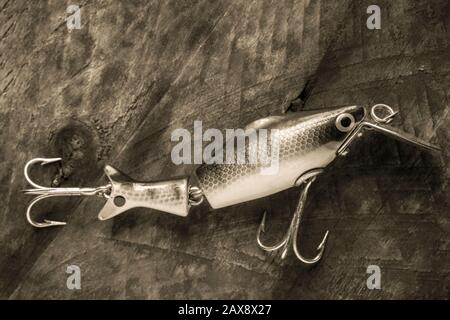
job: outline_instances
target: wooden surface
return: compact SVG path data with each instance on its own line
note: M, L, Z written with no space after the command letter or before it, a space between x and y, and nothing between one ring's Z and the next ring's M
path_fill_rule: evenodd
M67 31L65 1L24 1L0 0L0 199L0 297L13 299L42 298L291 298L450 298L449 186L450 10L448 0L418 1L376 1L382 10L382 30L367 30L366 24L368 1L225 0L159 1L80 1L82 29ZM37 231L25 222L25 209L30 198L19 191L27 186L22 172L25 161L38 156L63 156L62 174L53 167L40 170L33 175L48 185L54 180L64 186L103 185L102 166L108 162L140 180L163 179L190 172L191 167L173 165L170 160L170 132L179 127L193 129L193 120L202 120L204 127L238 128L255 119L282 111L301 93L300 110L350 104L388 103L401 112L395 125L442 147L442 153L427 153L376 134L365 135L348 156L337 160L312 186L300 239L302 251L309 256L327 228L331 234L323 261L313 269L306 269L291 255L284 261L260 251L254 238L264 208L269 210L269 240L274 241L283 235L297 198L295 190L257 201L215 211L204 206L193 209L187 219L138 208L107 222L95 219L104 201L96 198L50 200L37 207L39 211L52 211L48 217L68 220L68 226ZM73 263L81 267L81 290L67 290L65 268ZM366 267L379 264L382 274L381 290L366 289Z

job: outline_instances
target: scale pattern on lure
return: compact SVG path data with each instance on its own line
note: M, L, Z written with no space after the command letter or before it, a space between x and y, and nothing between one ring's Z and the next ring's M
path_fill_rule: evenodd
M280 116L273 116L254 121L246 127L246 132L262 128L277 131L278 149L278 162L276 174L263 174L261 170L267 167L267 162L258 160L254 163L214 164L204 164L198 167L192 176L163 181L143 182L136 181L109 165L105 166L105 172L110 184L94 188L51 188L38 185L29 178L29 168L37 162L42 165L61 161L61 158L37 158L30 161L25 165L24 173L27 180L34 188L25 190L25 194L34 194L39 195L29 204L26 215L29 223L40 228L66 224L64 222L45 220L41 222L34 221L31 216L31 208L42 199L55 196L78 196L97 195L108 199L99 214L99 220L109 219L134 207L145 207L186 217L191 207L199 205L206 199L213 209L220 208L260 198L297 186L304 185L299 195L299 201L286 235L279 243L271 246L265 245L261 240L261 235L265 230L265 212L257 233L258 246L267 251L282 250L282 259L286 256L291 245L297 258L307 264L315 264L320 260L324 252L328 230L317 248L318 252L315 257L309 259L302 256L297 246L299 226L309 188L315 179L337 156L346 154L351 143L367 129L385 134L398 140L429 150L440 150L436 146L387 125L397 113L390 106L379 104L372 107L369 114L362 106L350 106L285 114ZM245 145L245 150L235 150L234 159L240 151L247 155L253 150L257 149L258 140L248 140ZM376 112L382 109L385 115L382 119Z
M349 130L345 128L337 129L336 124L336 117L340 114L348 114L353 123L359 122L364 117L364 108L356 106L352 106L326 111L322 110L305 114L299 113L292 113L282 116L276 116L263 119L250 124L247 128L278 130L279 148L279 169L276 176L261 174L261 170L267 165L260 161L256 165L248 164L212 164L200 166L196 171L199 181L199 185L207 199L213 208L219 208L263 197L289 188L295 185L296 180L306 172L311 170L324 168L335 158L337 149ZM249 149L251 147L248 143L245 148ZM258 142L253 140L254 145Z

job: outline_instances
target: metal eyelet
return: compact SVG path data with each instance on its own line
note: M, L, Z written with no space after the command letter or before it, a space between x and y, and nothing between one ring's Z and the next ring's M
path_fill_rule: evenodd
M383 123L388 124L391 122L398 112L394 111L393 108L388 105L384 104L375 104L371 109L371 113L370 113L373 120L378 123ZM380 110L380 109L386 111L384 112L388 114L383 118L379 117L375 111Z
M204 198L203 192L202 191L199 187L195 186L189 186L188 197L189 205L193 206L197 206L201 204L203 202Z
M344 132L348 132L353 129L354 126L356 122L354 117L352 114L346 113L342 113L344 114L340 114L336 119L336 127L339 131ZM343 125L343 121L347 119L351 121L350 122L348 125Z

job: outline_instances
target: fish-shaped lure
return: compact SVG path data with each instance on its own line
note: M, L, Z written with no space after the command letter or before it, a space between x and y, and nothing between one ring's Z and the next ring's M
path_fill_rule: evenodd
M38 195L30 204L27 210L27 218L30 224L39 228L62 225L66 222L53 221L35 222L31 216L31 208L37 202L45 198L55 196L71 196L94 195L104 196L107 200L99 215L99 220L106 220L135 207L145 207L181 216L187 216L191 207L196 206L206 200L213 209L225 207L260 198L297 186L305 185L300 192L298 204L285 237L278 244L271 246L264 245L260 237L265 227L265 213L257 233L257 241L260 247L267 251L282 249L282 259L286 256L288 247L292 244L295 255L305 264L316 264L323 256L328 230L318 248L317 256L309 259L302 256L297 246L297 238L301 216L309 188L315 177L323 171L337 156L346 154L351 143L367 129L383 133L396 139L430 150L440 150L436 146L392 127L388 125L396 114L392 108L382 103L372 107L369 113L363 106L348 106L326 109L288 113L278 116L273 116L254 121L245 130L267 129L276 131L277 169L275 173L269 174L263 172L267 167L267 162L263 161L236 163L220 163L202 164L197 168L192 176L162 181L148 182L137 182L108 164L105 168L105 173L109 181L107 185L95 188L51 188L38 185L29 178L29 167L35 163L46 164L61 161L61 158L36 158L27 163L24 170L26 179L35 189L25 190L25 193ZM247 156L251 150L258 150L258 139L246 141L245 150L235 149L235 153L242 152ZM386 115L382 119L379 115L380 110Z

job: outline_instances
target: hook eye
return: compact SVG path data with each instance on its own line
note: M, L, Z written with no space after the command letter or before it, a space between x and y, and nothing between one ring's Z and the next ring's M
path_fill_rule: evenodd
M342 113L344 114L340 114L336 119L336 127L339 131L344 132L348 132L353 129L354 126L356 122L354 117L352 114L346 113Z
M374 121L378 123L383 123L388 124L392 121L394 116L399 112L397 111L396 113L393 109L393 108L388 105L384 104L375 104L371 109L371 116ZM379 117L376 112L378 110L383 110L388 113L385 117Z

